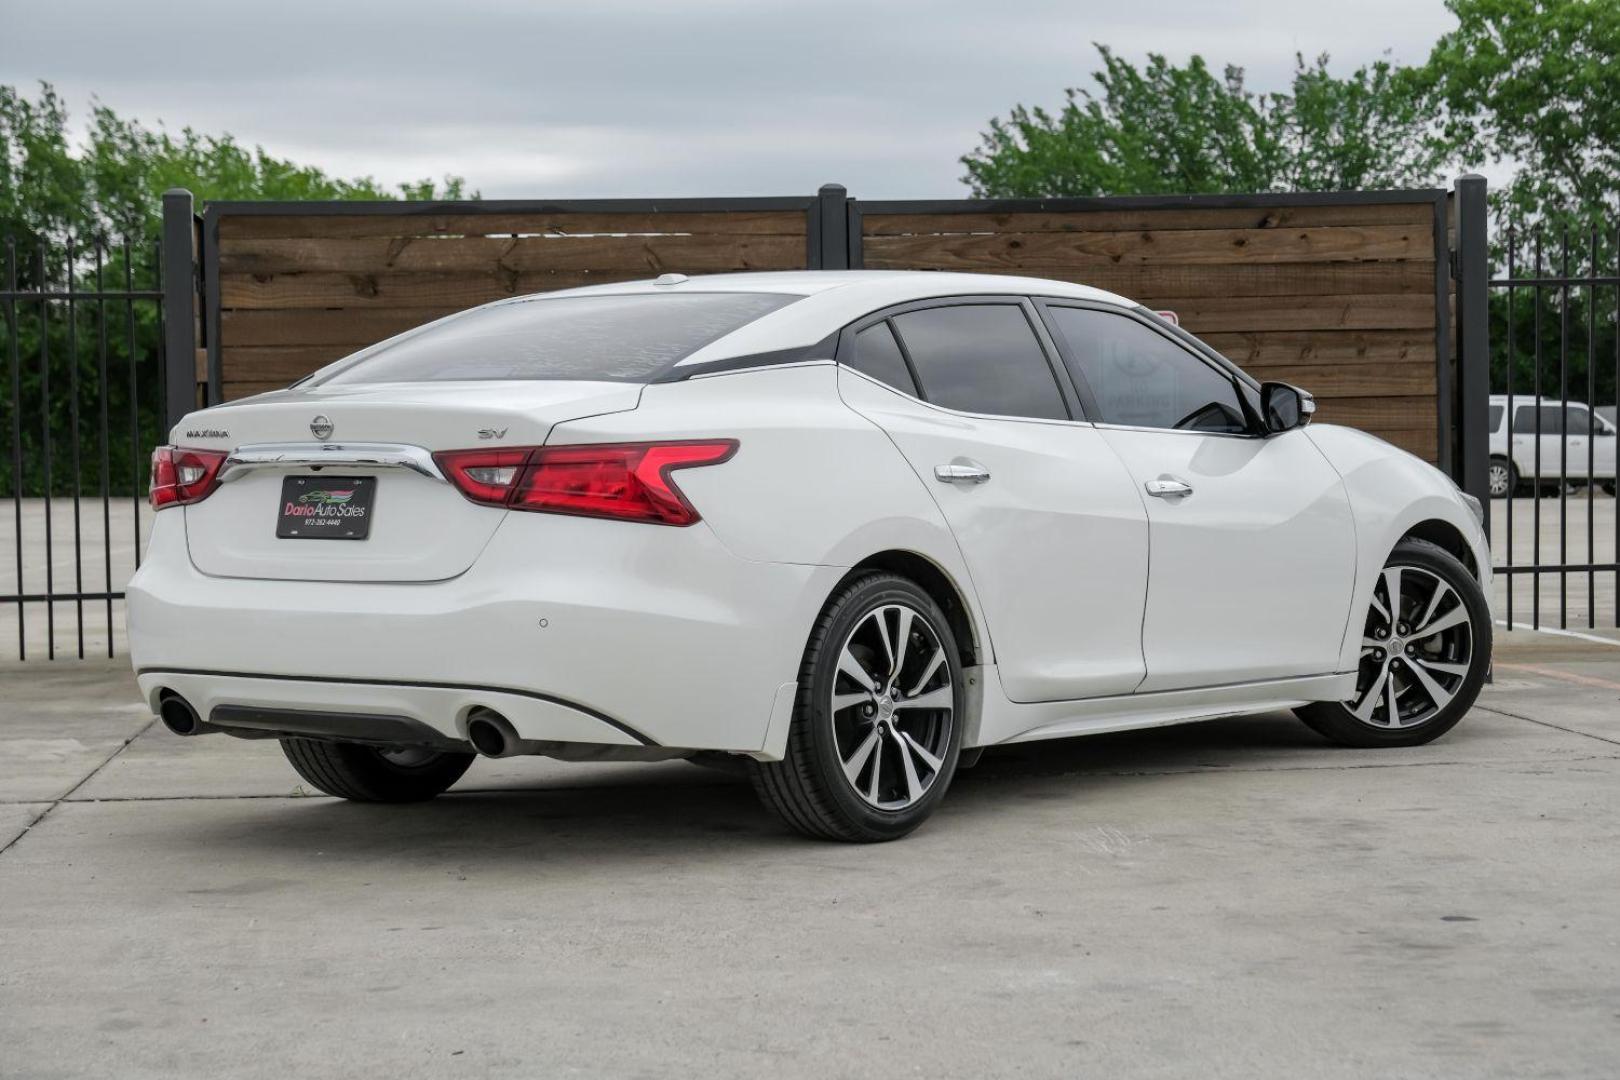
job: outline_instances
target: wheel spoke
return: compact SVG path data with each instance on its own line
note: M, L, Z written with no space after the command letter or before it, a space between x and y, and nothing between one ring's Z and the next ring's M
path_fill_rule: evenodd
M856 750L843 764L844 769L851 782L855 783L856 779L879 746L881 740L877 728L874 726Z
M1469 669L1469 665L1465 663L1456 663L1428 660L1421 657L1413 657L1417 664L1428 670L1461 677L1466 675Z
M882 755L882 741L875 728L873 732L874 741L874 748L872 769L867 794L868 798L874 805L878 803L880 792Z
M1389 611L1378 597L1376 591L1372 595L1371 602L1373 607L1386 622L1391 623L1393 622Z
M838 664L838 670L853 680L865 690L876 693L877 683L846 645L840 654Z
M1437 580L1436 587L1422 617L1417 620L1415 624L1420 627L1427 625L1435 615L1443 599L1453 591L1442 581Z
M857 704L869 703L872 699L872 695L866 692L846 694L833 694L832 699L832 711L835 713Z
M1432 636L1442 631L1467 622L1468 614L1466 607L1460 603L1455 607L1422 626L1410 635L1408 640L1421 640Z
M865 739L850 757L843 762L843 768L852 786L858 786L858 777L879 744L880 737L875 725Z
M942 768L942 760L929 752L914 738L908 733L902 731L900 734L913 753L937 773Z
M954 699L952 688L948 685L913 698L897 701L894 706L896 711L908 709L953 709Z
M1389 670L1387 666L1381 669L1377 677L1352 708L1352 712L1360 719L1364 721L1370 721L1374 710L1380 698L1385 684L1389 679Z
M1385 684L1385 691L1388 721L1388 727L1400 727L1400 716L1398 702L1398 694L1393 671Z
M1387 567L1383 573L1388 605L1386 617L1391 623L1397 622L1401 616L1402 606L1401 602L1402 572L1401 567Z
M945 661L945 650L941 647L936 647L935 651L926 666L921 676L907 692L915 697L931 679Z
M876 623L884 650L886 660L891 671L895 665L895 648L888 627L887 613L891 608L880 608L869 617Z
M907 803L914 802L923 794L923 789L905 740L899 730L891 726L890 732L898 748L907 790Z
M886 681L892 685L899 678L905 662L914 613L908 608L900 607L897 634L891 670Z
M1428 695L1437 710L1442 709L1451 701L1454 695L1449 691L1445 690L1420 664L1409 665L1409 669Z

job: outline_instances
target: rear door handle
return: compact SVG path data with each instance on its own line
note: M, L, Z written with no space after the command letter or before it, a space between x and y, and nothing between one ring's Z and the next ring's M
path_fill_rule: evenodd
M936 465L933 472L937 481L948 483L960 483L981 484L990 480L991 474L987 468L975 462Z
M1182 481L1171 478L1161 478L1145 482L1145 488L1148 494L1160 498L1191 495L1193 491L1192 486Z

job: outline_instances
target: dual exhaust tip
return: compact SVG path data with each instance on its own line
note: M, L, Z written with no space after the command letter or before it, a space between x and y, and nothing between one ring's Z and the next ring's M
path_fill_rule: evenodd
M493 758L512 757L531 752L529 741L521 739L507 719L491 710L479 708L473 711L467 723L467 736L477 753ZM195 707L179 694L171 690L162 690L159 694L158 715L165 727L177 736L190 737L216 729L203 721Z

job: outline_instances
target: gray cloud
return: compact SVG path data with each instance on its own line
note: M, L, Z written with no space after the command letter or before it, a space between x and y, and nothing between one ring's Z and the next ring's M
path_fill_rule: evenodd
M869 198L960 194L958 157L973 148L986 121L1019 102L1055 104L1095 66L1094 40L1135 58L1150 51L1241 64L1257 89L1281 88L1297 52L1330 52L1343 69L1391 51L1399 60L1418 61L1451 21L1439 0L1368 0L1351 5L1274 0L1007 3L832 0L815 5L733 0L428 3L346 3L287 0L271 5L175 0L160 6L115 0L0 1L0 82L52 81L81 115L92 92L124 115L222 133L340 174L371 174L386 181L459 173L489 197L799 193L834 180Z

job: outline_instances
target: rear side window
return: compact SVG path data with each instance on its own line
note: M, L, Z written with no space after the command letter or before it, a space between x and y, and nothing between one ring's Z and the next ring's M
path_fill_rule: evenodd
M990 415L1053 419L1069 419L1056 377L1021 307L1009 304L966 304L923 309L894 316L893 322L916 371L924 400L952 409Z
M1497 431L1501 426L1505 411L1505 406L1489 406L1489 430L1493 432Z
M662 374L700 348L797 299L796 295L753 293L688 293L581 296L544 298L477 309L421 331L385 341L339 363L331 373L315 376L317 385L462 380L575 380L644 381Z
M913 397L919 396L918 390L887 321L861 330L855 337L853 350L848 362L848 366Z
M1543 405L1538 408L1534 406L1517 407L1515 413L1514 433L1535 434L1537 430L1538 412L1540 425L1540 435L1562 436L1565 432L1564 411L1559 405Z

